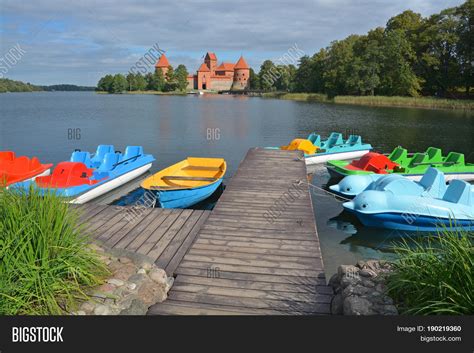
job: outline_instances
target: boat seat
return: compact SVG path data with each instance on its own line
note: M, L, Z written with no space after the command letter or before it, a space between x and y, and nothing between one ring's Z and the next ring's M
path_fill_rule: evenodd
M407 160L408 154L407 150L399 146L397 147L396 147L388 157L391 161L395 162L402 165L406 163L403 162Z
M103 159L103 161L98 169L99 172L108 172L112 170L115 166L116 164L120 162L121 156L121 154L112 152L113 153L106 153Z
M329 138L325 146L326 149L329 148L339 145L342 145L344 141L343 142L342 134L333 132L334 133L331 133Z
M81 151L76 151L72 153L71 157L70 162L77 162L85 164L88 168L94 167L90 157L90 153L89 152Z
M12 151L0 151L0 161L13 161L15 158L15 153Z
M141 156L144 154L143 151L143 147L141 146L127 146L123 157L123 161L134 158L135 157Z
M474 191L469 183L463 180L456 179L452 180L446 191L444 197L443 195L443 200L446 201L459 204L463 204L469 206L474 206Z
M446 167L447 166L455 164L459 164L464 165L465 163L464 156L465 155L460 153L454 152L450 152L447 156L443 163Z
M432 147L429 147L426 151L426 153L428 156L429 161L441 161L442 159L442 153L441 149Z
M182 170L194 170L211 171L218 171L222 170L223 165L219 166L220 167L204 166L195 166L192 165L184 167L183 166Z
M160 178L163 180L173 180L192 181L214 181L218 180L218 178L210 177L196 177L178 176L164 176Z
M362 141L361 136L357 135L350 135L346 142L348 144L352 146L354 145L358 145L362 144Z
M91 162L98 166L103 162L104 158L107 153L112 153L116 152L113 145L99 145L97 148L96 152L91 159Z
M425 153L415 153L411 159L410 162L409 167L415 167L421 164L426 164L428 159L428 155Z
M447 188L445 178L443 173L436 168L430 167L425 173L421 179L418 183L420 185L432 196L437 198L441 198L445 193Z
M308 137L307 139L314 145L319 147L321 144L321 136L317 134L314 132L312 132Z

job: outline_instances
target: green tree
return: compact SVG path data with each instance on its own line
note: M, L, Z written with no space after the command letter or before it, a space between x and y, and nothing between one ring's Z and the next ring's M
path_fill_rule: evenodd
M125 76L121 74L117 74L113 76L113 81L109 92L112 93L120 93L127 90L128 86L128 84L127 80Z
M460 80L459 84L465 86L466 94L469 98L470 93L470 89L474 84L474 74L473 70L474 56L474 1L469 0L457 8L456 13L458 15L459 21L457 28L457 33L459 40L457 44L457 57L459 61L460 76Z
M173 67L171 66L172 65L168 66L168 69L165 75L165 80L168 82L173 82L175 79L175 75Z
M313 92L313 64L312 59L308 56L302 56L299 60L299 65L294 75L294 80L293 87L296 92Z
M260 84L259 77L252 68L250 68L249 73L250 89L254 90L258 90L261 89Z
M188 78L188 72L185 66L181 64L182 65L178 65L175 71L174 76L175 80L177 84L177 89L181 91L185 91L188 85L187 76Z
M157 69L154 73L146 77L147 78L148 86L147 86L149 90L162 91L163 91L165 84L165 78L161 69Z
M279 77L277 68L271 60L265 60L262 64L260 68L259 74L259 79L260 85L262 90L266 91L275 90L275 84Z
M126 77L127 82L128 84L128 88L126 88L130 91L135 91L137 90L136 85L136 79L134 74L130 72L129 72Z
M136 90L141 91L146 90L147 86L147 82L143 76L142 77L141 73L137 73L136 75L135 73L135 79L134 79Z
M98 92L99 91L105 91L110 92L112 89L112 85L114 77L111 75L106 75L100 79L97 85Z

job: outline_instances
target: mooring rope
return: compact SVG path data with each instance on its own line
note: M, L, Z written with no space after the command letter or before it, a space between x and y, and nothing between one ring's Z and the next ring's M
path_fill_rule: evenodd
M322 191L327 194L331 196L337 200L338 201L340 201L336 199L339 198L345 201L351 201L351 199L344 197L338 194L333 193L318 186L301 180L298 181L299 185L304 184L305 184L312 188L317 190Z

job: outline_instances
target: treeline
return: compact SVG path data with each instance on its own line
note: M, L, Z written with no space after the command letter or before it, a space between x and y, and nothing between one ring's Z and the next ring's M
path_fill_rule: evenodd
M42 89L41 87L33 85L29 83L25 83L20 81L16 81L4 78L0 78L0 93L13 92L26 92L41 91Z
M342 40L335 41L312 56L301 56L297 69L294 65L276 65L267 59L262 65L258 74L251 72L251 88L272 91L278 90L294 92L323 93L331 97L338 95L367 95L412 96L426 95L443 97L457 95L463 90L467 97L473 84L474 0L468 0L459 7L449 8L426 18L409 10L389 19L384 29L380 27L370 31L365 35L352 35Z
M187 86L187 79L188 73L186 67L183 65L178 65L175 71L172 66L169 66L165 75L164 76L162 70L158 69L153 73L148 73L144 75L140 73L135 73L129 72L126 76L122 74L108 75L105 76L100 79L97 85L97 90L112 93L121 93L125 91L142 91L149 90L166 92L177 91L185 91Z
M40 86L44 91L94 91L96 87L88 86L80 86L69 84L56 84L58 85Z

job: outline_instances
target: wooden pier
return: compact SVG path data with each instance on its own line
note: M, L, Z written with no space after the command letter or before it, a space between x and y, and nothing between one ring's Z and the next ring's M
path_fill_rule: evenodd
M113 247L135 251L152 257L158 265L176 278L165 302L156 304L149 309L149 314L168 315L261 315L328 314L333 291L327 286L309 189L307 183L306 167L301 152L293 151L270 150L255 148L249 151L212 211L147 209L134 223L128 222L118 207L99 205L85 206L84 221L88 222L97 239Z

